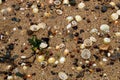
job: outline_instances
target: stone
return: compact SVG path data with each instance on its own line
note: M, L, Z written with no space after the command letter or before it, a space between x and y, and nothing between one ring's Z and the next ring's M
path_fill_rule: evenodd
M89 39L85 39L83 43L86 47L88 47L92 46L92 41Z
M37 57L38 62L41 62L45 60L45 56L41 55Z
M67 80L68 79L68 75L64 72L59 72L58 75L61 80Z
M41 28L37 25L31 25L30 28L31 31L37 31Z
M85 7L85 4L82 2L78 4L78 8L81 9Z
M42 42L40 45L40 49L43 48L41 49L46 48L47 48L48 44L46 42Z
M60 57L59 62L63 64L66 60L65 57Z
M110 38L104 38L103 40L105 44L107 44L111 42Z
M76 21L78 22L82 21L82 17L80 15L76 15L75 18Z
M117 12L116 12L119 16L120 14L120 10L117 10Z
M109 32L110 27L108 27L110 26L106 24L102 24L100 27L100 30L105 32Z
M42 29L46 29L47 26L46 23L42 22L38 24L38 27Z
M119 17L120 16L116 13L112 13L111 16L112 20L117 20Z
M81 53L81 57L84 59L89 59L91 56L91 54L90 50L86 49L83 49Z
M50 57L48 60L48 63L53 64L51 63L55 63L55 58L54 57Z

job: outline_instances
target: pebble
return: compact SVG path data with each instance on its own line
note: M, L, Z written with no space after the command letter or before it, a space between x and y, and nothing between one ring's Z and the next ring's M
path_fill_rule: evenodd
M66 60L65 57L60 57L59 61L62 65Z
M83 45L82 43L80 46L81 49L84 49L85 47L84 43Z
M61 2L60 0L55 0L54 3L54 4L58 6L59 4L60 6Z
M78 8L81 9L85 7L85 4L82 2L78 4Z
M34 8L33 9L33 13L38 13L39 9L36 7Z
M71 22L72 26L77 26L77 22L74 20Z
M103 60L104 62L109 61L105 58L103 58Z
M109 25L105 24L103 24L100 26L100 30L105 32L109 32L109 27L110 29Z
M65 27L68 29L72 27L72 24L70 23Z
M82 67L76 67L76 70L81 71L82 69Z
M120 37L120 32L116 32L115 35L115 36Z
M37 25L31 25L30 28L31 31L37 31L41 28Z
M74 0L69 0L69 4L72 6L75 6L76 5L76 1Z
M119 17L120 16L116 13L113 13L112 12L111 17L113 20L117 20Z
M74 19L73 16L69 16L65 18L67 19L66 20L69 22L70 22Z
M82 21L82 17L80 15L76 15L75 18L76 21L78 22Z
M67 49L64 50L64 55L67 55L69 52L69 50Z
M38 24L38 27L42 29L46 29L47 27L46 23L42 22Z
M108 45L103 44L99 46L99 49L102 50L108 50L110 46Z
M104 38L104 43L107 44L111 42L111 39L109 38Z
M2 0L0 0L0 4L2 4Z
M102 6L101 8L101 12L103 12L103 13L107 11L108 10L107 6Z
M86 47L92 46L92 41L89 39L85 39L83 43Z
M116 12L119 16L120 14L120 10L117 10L117 12Z
M41 62L45 60L45 56L41 55L40 56L39 55L37 59L39 63L40 62Z
M68 5L69 4L69 0L63 0L63 4Z
M92 33L98 33L98 29L94 28L89 32Z
M112 6L116 6L115 2L110 2L109 4Z
M63 80L67 80L68 79L68 75L64 72L59 72L58 74L59 78Z
M55 63L55 58L54 57L50 57L48 60L48 63L53 64L51 63Z
M57 9L56 12L58 15L62 15L63 13L64 12L60 9Z
M23 66L23 70L26 70L28 67L27 66Z
M21 56L22 59L25 59L27 57L25 56Z
M83 49L81 53L81 57L84 59L89 59L91 56L91 54L90 50L86 49Z
M13 80L13 76L7 76L7 80Z
M46 42L42 42L40 45L40 49L43 48L41 49L46 48L47 48L48 44Z

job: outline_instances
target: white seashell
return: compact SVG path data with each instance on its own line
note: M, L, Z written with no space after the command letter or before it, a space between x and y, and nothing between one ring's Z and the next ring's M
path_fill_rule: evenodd
M117 20L119 17L120 16L116 13L113 13L111 16L111 17L113 20Z
M63 80L67 80L68 78L67 74L64 72L59 72L58 74L59 78Z
M49 45L45 42L42 42L40 45L40 48L45 48Z
M41 28L37 25L31 25L30 28L30 30L35 31L37 31Z
M69 16L65 19L69 22L70 22L74 19L73 16Z
M69 4L69 0L63 0L63 4Z
M110 38L104 38L104 43L110 43L111 42Z
M82 2L78 4L78 8L81 9L85 7L85 4Z
M66 60L65 57L61 57L59 60L59 62L63 64Z
M80 15L76 15L75 18L76 21L78 22L82 21L82 17Z
M117 10L117 12L116 12L119 16L120 14L120 10Z
M110 29L109 25L105 24L103 24L100 26L100 30L105 32L109 32L109 27Z
M91 57L91 53L88 49L84 49L83 51L82 49L81 56L83 59L89 59Z
M72 27L72 24L70 23L65 27L68 29Z
M2 0L0 0L0 4L2 4Z

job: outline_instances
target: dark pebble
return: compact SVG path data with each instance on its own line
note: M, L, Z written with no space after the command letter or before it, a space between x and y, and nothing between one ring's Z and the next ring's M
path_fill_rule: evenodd
M120 10L120 3L117 3L116 5Z
M12 43L8 45L8 49L11 50L15 49L14 48L14 44Z
M14 5L11 6L16 10L16 11L20 9L20 5L18 4Z
M84 65L80 66L84 69L87 67Z
M95 5L95 9L99 9L101 8L97 5L96 7Z
M47 43L49 43L49 38L40 38Z
M84 32L85 32L84 29L80 29L80 34Z
M54 75L57 73L53 71L52 72L51 70L51 74Z
M18 22L22 21L18 18L14 17L10 20L17 22Z
M24 53L24 50L22 48L21 53Z
M84 76L84 72L83 71L79 73L78 73L76 77L77 78L85 77Z
M96 68L96 72L101 72L103 70L100 68Z
M27 2L27 7L30 8L31 7L33 3L29 2Z
M69 4L72 6L75 6L76 4L76 0L69 0Z
M107 11L108 10L107 6L102 6L101 8L101 12L103 12L103 13Z
M77 30L78 28L78 26L73 26L73 28L72 26L73 30Z
M76 37L80 36L79 35L79 33L77 32L73 35Z
M22 30L22 27L20 26L17 27L19 28L17 29Z
M33 31L31 30L27 30L27 33L29 36L33 34Z

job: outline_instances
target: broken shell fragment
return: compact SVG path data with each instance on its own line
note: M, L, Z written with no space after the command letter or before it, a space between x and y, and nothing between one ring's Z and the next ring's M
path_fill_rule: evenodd
M89 59L91 56L91 54L90 50L86 49L83 49L81 53L81 57L84 59Z

